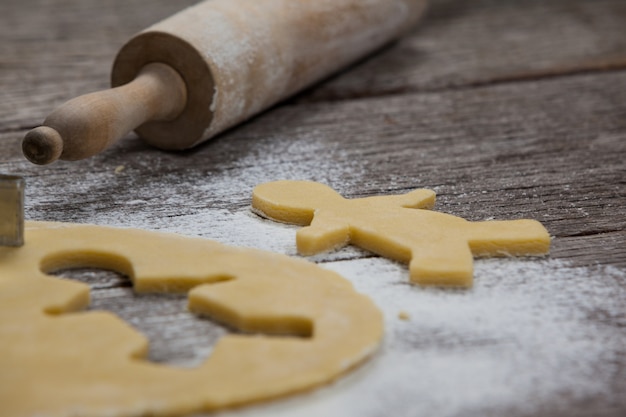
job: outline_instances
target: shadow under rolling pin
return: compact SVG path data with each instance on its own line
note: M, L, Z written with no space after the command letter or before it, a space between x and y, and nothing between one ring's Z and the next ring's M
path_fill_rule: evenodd
M79 97L69 101L50 114L41 126L29 132L22 143L24 155L35 164L48 164L58 159L77 160L97 154L134 129L147 142L162 149L179 150L192 147L239 123L331 74L398 37L412 27L423 13L427 0L323 0L313 1L273 0L206 0L152 26L131 39L118 53L112 71L112 89Z

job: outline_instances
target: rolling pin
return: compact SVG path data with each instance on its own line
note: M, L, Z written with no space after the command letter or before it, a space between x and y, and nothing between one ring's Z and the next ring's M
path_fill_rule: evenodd
M180 150L192 147L239 123L331 74L398 37L413 26L424 11L426 0L207 0L180 12L144 30L127 42L118 53L112 68L111 89L78 97L65 103L51 113L41 126L28 132L22 143L24 155L35 164L46 164L58 160L78 160L97 154L133 130L149 144L167 150Z

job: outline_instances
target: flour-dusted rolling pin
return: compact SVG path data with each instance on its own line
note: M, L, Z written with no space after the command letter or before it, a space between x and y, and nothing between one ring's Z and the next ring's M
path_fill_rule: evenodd
M47 164L58 159L77 160L91 156L103 150L133 129L149 143L162 149L177 150L193 147L336 71L395 38L414 25L424 10L426 0L207 0L154 25L131 39L117 55L112 72L112 89L82 96L65 103L46 118L43 125L29 132L23 140L23 152L30 161L39 164Z

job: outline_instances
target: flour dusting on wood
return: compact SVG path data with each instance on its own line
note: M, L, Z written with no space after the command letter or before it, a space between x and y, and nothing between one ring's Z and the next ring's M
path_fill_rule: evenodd
M626 273L613 267L573 268L558 260L506 259L477 260L474 289L466 290L419 288L407 283L407 268L378 257L324 264L349 278L359 290L371 296L386 315L386 338L383 349L371 363L335 385L302 397L243 411L242 415L314 416L319 415L366 416L385 416L392 410L394 416L432 415L443 416L480 416L505 410L515 410L524 414L544 413L554 406L554 396L562 396L564 407L598 394L624 389L624 381L615 381L619 369L617 360L624 343L624 328L603 324L598 315L626 324L624 309L626 302ZM397 320L399 309L410 315L411 321ZM225 415L240 415L229 411Z
M394 415L480 416L508 411L517 415L551 412L561 402L564 409L587 398L618 397L625 391L623 349L626 338L626 271L611 267L572 268L565 262L549 258L475 260L475 286L468 290L421 288L409 284L407 267L350 246L339 251L308 258L341 274L376 302L386 316L386 338L382 349L370 362L329 387L275 402L223 413L227 415L344 416L384 416L392 409ZM288 137L279 131L272 136L254 138L254 147L233 138L219 143L204 155L210 170L168 170L170 161L185 157L142 148L135 158L124 163L126 169L115 174L116 159L101 156L85 162L82 180L66 184L64 196L42 192L53 178L42 175L29 177L27 192L27 216L32 219L70 221L174 232L213 239L226 244L252 247L296 256L295 233L298 228L264 219L251 212L249 205L252 188L259 183L281 179L307 179L327 183L345 194L360 195L364 188L354 185L368 177L367 162L328 144L322 131L302 128ZM167 356L186 335L146 326L157 346L156 357ZM186 337L186 355L180 359L187 365L201 361L211 347L193 347L193 337ZM186 323L181 310L176 326L203 329L199 324ZM111 192L118 183L121 194L111 201L98 195ZM236 160L223 159L223 154L238 146L240 151ZM447 197L437 209L451 209L454 195ZM416 183L414 188L427 187L437 188L437 184ZM108 302L104 293L97 307L106 308ZM398 311L404 311L411 320L398 320ZM396 183L390 183L384 193L395 193ZM129 142L121 144L132 152L137 145ZM158 341L174 334L176 340ZM484 211L495 208L485 203ZM459 189L455 198L464 198Z

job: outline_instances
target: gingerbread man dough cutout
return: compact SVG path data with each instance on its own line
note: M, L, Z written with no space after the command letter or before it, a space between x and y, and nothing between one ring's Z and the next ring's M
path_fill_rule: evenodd
M428 210L434 206L435 194L432 190L419 189L403 195L379 196L347 200L325 184L305 181L277 181L258 185L253 192L252 206L256 212L273 220L307 226L298 231L296 236L297 250L304 255L312 255L325 251L340 248L350 243L389 258L409 263L411 282L424 285L459 286L471 286L473 279L473 256L518 256L545 255L549 251L550 237L547 231L539 222L532 220L470 222L456 216Z
M139 230L54 223L26 222L25 246L18 248L0 247L0 415L14 417L63 416L178 416L257 401L297 392L331 381L368 357L379 345L383 329L382 314L368 298L357 293L348 281L309 262L258 250L229 247L209 240ZM156 364L144 360L148 344L144 337L110 312L80 311L89 304L89 285L50 276L45 272L79 266L91 266L119 271L130 277L137 292L189 292L189 309L246 332L264 333L255 335L233 334L222 337L215 346L210 357L196 369L185 369Z

